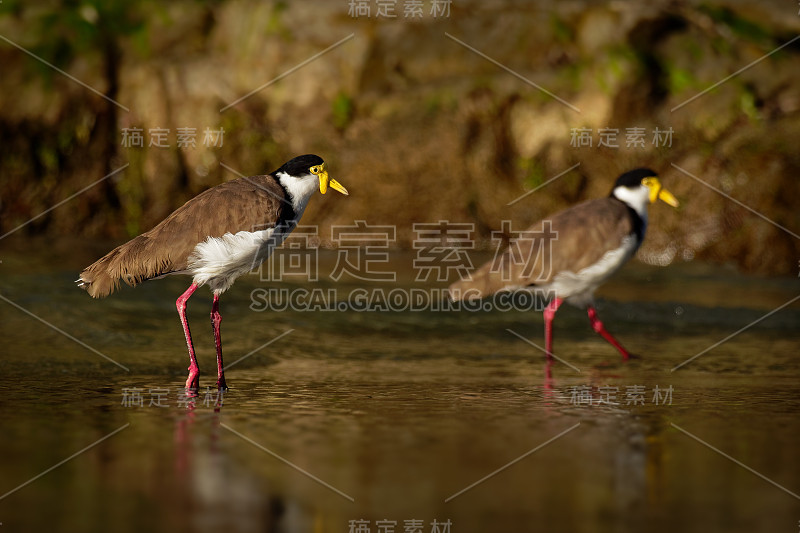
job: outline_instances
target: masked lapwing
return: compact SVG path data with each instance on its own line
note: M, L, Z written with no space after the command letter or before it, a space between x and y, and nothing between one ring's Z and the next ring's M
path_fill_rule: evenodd
M121 281L134 286L144 281L172 274L184 274L192 277L191 286L177 299L176 304L189 352L190 364L186 387L193 390L199 388L199 371L186 314L187 301L199 286L208 285L213 294L211 317L217 354L218 388L225 388L220 331L219 298L239 277L259 266L296 226L314 192L318 189L323 194L330 188L347 195L347 189L329 177L325 162L318 156L309 154L294 158L270 174L239 178L208 189L184 204L151 230L116 248L84 270L76 282L94 298L106 297L116 289Z
M544 310L545 332L545 350L549 364L552 356L552 322L556 312L564 301L587 310L592 328L619 351L624 359L629 359L629 353L605 328L597 316L593 300L593 292L633 256L643 241L647 224L647 205L659 199L674 207L678 206L678 200L662 186L655 172L644 167L621 174L608 197L587 201L557 213L541 221L519 236L511 246L467 277L451 285L449 291L452 300L471 300L484 298L502 290L531 290L551 299Z

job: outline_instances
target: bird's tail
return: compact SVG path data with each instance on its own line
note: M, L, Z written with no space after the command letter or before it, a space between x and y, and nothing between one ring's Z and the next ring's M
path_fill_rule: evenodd
M160 257L156 254L148 253L149 241L146 235L142 235L116 248L94 263L83 270L76 282L80 288L85 289L93 298L102 298L108 296L119 287L119 282L123 281L129 285L134 286L143 281L166 274L170 271L171 262L168 257Z

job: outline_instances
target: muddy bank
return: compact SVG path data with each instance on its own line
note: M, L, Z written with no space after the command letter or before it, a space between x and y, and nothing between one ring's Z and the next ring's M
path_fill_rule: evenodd
M237 176L267 172L297 153L315 152L326 158L333 174L353 193L349 198L316 198L302 222L318 226L322 244L330 244L331 224L396 224L396 247L411 247L414 222L456 221L474 224L474 239L489 247L503 220L513 220L515 229L582 199L606 194L616 174L635 166L654 167L684 204L677 212L662 205L652 209L648 238L638 257L653 265L695 259L735 264L742 271L766 274L797 274L800 234L800 149L800 40L800 18L795 5L728 3L658 2L646 6L620 2L480 2L454 0L445 14L424 1L421 16L406 17L406 2L398 2L393 19L371 7L369 16L348 13L348 2L179 2L164 6L110 2L32 8L24 3L4 2L0 34L64 70L101 95L56 72L7 43L0 43L4 74L0 82L0 232L5 233L107 175L114 174L14 234L76 235L121 240L147 229L200 190Z

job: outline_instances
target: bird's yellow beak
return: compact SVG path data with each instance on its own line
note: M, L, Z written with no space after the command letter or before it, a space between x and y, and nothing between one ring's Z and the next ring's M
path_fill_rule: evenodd
M327 192L328 186L337 191L345 195L349 195L349 194L345 187L335 180L330 178L328 174L327 170L323 169L318 175L320 184L320 191L323 195Z
M643 180L642 184L649 188L649 198L651 203L654 203L657 199L662 201L673 207L679 207L679 202L675 196L664 188L656 177L648 177Z

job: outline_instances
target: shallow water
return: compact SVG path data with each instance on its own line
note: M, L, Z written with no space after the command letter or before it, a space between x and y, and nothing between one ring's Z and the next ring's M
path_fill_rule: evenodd
M334 288L343 294L366 287L433 288L401 270L396 283L385 285L357 281L265 284L254 275L240 280L222 299L222 331L229 390L215 407L213 342L208 317L210 298L204 288L190 300L189 315L201 368L201 392L194 400L181 394L188 360L173 301L185 289L186 279L163 279L95 302L71 284L81 266L90 263L98 251L75 248L44 253L10 248L2 254L1 302L0 415L0 523L5 531L357 531L358 521L379 532L382 519L395 522L394 531L444 531L447 520L451 532L522 531L797 531L800 514L800 394L800 299L710 350L715 344L800 295L800 280L744 277L720 268L689 264L660 269L631 264L599 291L598 310L607 327L639 358L623 364L613 349L591 331L584 312L564 306L555 321L555 352L566 364L555 363L552 382L546 381L542 353L507 330L543 346L541 313L512 311L297 312L251 309L251 293L268 285L293 289ZM75 338L70 339L11 304L9 300ZM397 265L408 264L406 255L392 257ZM130 404L138 391L143 405Z

